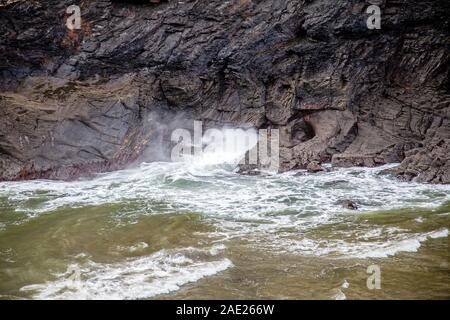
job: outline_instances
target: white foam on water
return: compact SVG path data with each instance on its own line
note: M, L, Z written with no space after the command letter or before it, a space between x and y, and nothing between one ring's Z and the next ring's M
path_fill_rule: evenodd
M186 163L190 166L196 169L201 169L203 174L205 173L205 168L215 166L227 164L236 166L248 150L252 148L256 145L258 140L257 133L254 129L242 130L244 129L232 129L214 130L212 131L207 131L203 137L203 142L206 147L202 150L201 154L188 157ZM216 136L217 133L219 137Z
M354 215L364 212L405 208L435 208L450 200L450 185L433 185L410 182L402 182L379 172L396 165L390 165L374 168L341 168L326 172L311 174L303 170L278 174L270 174L262 176L245 176L237 174L235 169L242 156L253 142L249 144L229 149L220 147L207 149L203 154L188 158L184 162L170 163L165 162L143 163L139 167L99 175L94 179L69 182L44 180L0 183L0 197L7 197L17 210L28 215L26 219L12 222L18 224L43 214L51 214L56 210L63 207L73 208L94 205L138 201L142 211L122 214L149 215L182 212L202 213L206 220L217 227L216 234L225 239L231 239L237 237L252 238L254 244L270 247L275 251L289 251L304 254L327 255L346 255L352 257L386 257L401 252L412 252L417 250L423 241L436 234L426 235L400 230L391 233L382 232L374 226L359 237L357 243L346 241L344 236L329 240L314 240L302 235L323 225L341 223L346 213ZM335 203L344 199L350 199L358 203L359 210L354 212L343 209ZM297 239L279 237L280 230L288 229L297 235ZM239 133L231 131L223 135L229 140L240 138ZM256 133L248 130L245 137L251 140ZM38 204L29 204L30 199L40 200ZM436 235L446 236L444 230ZM165 204L155 208L154 203Z
M449 233L449 230L445 228L443 229L431 232L425 234L426 237L429 237L435 239L439 238L448 237Z
M212 248L209 251L209 253L213 256L219 255L218 254L226 249L226 246L223 244L214 244Z
M425 220L421 217L418 217L414 220L419 223L423 223L424 221Z
M343 293L341 289L337 289L333 291L337 292L333 295L333 299L336 300L347 300L347 298L345 294Z
M54 181L0 182L0 196L6 196L11 201L17 203L17 211L28 212L31 218L67 206L71 208L132 200L153 201L161 201L186 210L198 211L217 216L231 215L237 219L267 219L267 215L271 214L271 221L277 213L285 211L296 213L312 212L317 214L324 213L324 219L344 210L335 204L337 200L350 199L357 202L361 212L411 207L435 207L450 199L450 186L442 185L431 185L401 182L386 176L381 176L377 173L387 167L338 169L332 172L297 176L293 173L289 173L257 177L243 176L220 167L206 169L197 164L192 166L185 163L144 163L137 168L100 175L92 180L68 182ZM31 198L39 198L43 192L47 198L38 206L30 206L27 201ZM283 219L280 215L277 219Z
M74 264L70 266L70 271L62 274L56 274L56 279L45 283L22 286L21 291L31 292L36 299L72 299L76 300L105 299L109 300L124 299L145 299L179 290L181 286L221 272L231 267L233 263L226 258L212 261L198 261L184 254L190 248L185 248L178 251L171 250L163 250L148 256L128 259L124 262L110 263L97 263L92 261L82 264ZM71 277L73 270L79 270L80 279Z
M138 252L143 250L149 247L149 245L145 242L140 242L136 244L131 246L126 247L124 246L119 246L116 248L120 251L124 251L133 253L134 252Z
M289 252L303 255L320 256L330 256L342 258L359 258L363 259L370 258L386 258L404 252L416 252L420 248L421 244L430 238L434 239L448 237L449 231L445 228L425 233L401 233L388 239L381 240L350 242L341 239L335 240L315 240L304 238L299 240L293 239L281 239L273 241L269 247L282 247L285 249L281 252Z
M346 279L344 279L344 281L341 287L344 289L345 289L349 288L350 284L348 283Z

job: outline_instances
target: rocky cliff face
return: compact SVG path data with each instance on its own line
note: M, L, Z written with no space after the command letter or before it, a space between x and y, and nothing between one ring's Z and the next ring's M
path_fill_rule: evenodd
M0 7L0 179L71 178L87 173L120 168L142 157L157 157L157 142L166 141L175 117L181 113L187 118L200 119L211 125L252 125L259 128L279 128L281 135L282 169L304 168L313 161L330 161L337 166L363 165L371 166L400 161L400 166L390 172L405 178L436 183L450 183L450 124L449 63L450 41L448 16L450 9L448 1L375 1L382 9L381 30L369 30L366 26L368 1L344 0L282 0L110 1L59 1L18 1ZM77 3L81 8L81 29L71 31L66 26L66 7Z

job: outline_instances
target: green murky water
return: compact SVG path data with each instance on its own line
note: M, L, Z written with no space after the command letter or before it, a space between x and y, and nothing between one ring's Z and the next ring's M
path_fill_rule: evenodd
M449 237L450 221L450 187L400 182L378 174L379 169L350 168L312 175L301 172L258 177L240 176L231 167L207 163L184 164L152 163L134 169L101 175L93 180L70 182L37 181L0 184L0 297L4 299L215 299L219 298L272 299L450 299ZM377 264L381 271L381 289L367 289L367 267ZM337 200L349 198L357 201L361 208L357 211L347 211L334 204Z

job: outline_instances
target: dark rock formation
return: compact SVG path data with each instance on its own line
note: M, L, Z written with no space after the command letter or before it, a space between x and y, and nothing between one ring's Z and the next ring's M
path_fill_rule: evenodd
M350 200L341 200L334 203L337 205L339 205L346 209L353 210L357 210L358 208L357 204L354 202Z
M307 171L311 173L316 173L324 170L321 165L318 161L311 161L307 166Z
M273 0L119 1L65 1L18 1L0 5L0 179L55 178L72 178L86 173L120 168L142 157L152 159L160 156L160 142L169 140L174 117L182 112L186 118L202 119L210 125L252 125L259 128L276 128L280 129L282 170L305 168L311 161L330 162L337 166L371 166L400 161L402 165L392 172L405 178L440 183L449 183L450 96L449 91L449 4L448 0L378 1L382 10L382 30L369 30L366 26L368 1L344 0L305 0L287 1ZM77 3L81 8L82 22L80 31L66 28L67 6Z
M450 183L450 139L442 140L436 143L431 143L425 147L414 149L408 152L405 159L400 166L393 169L385 170L384 173L394 174L406 180L410 180L414 179L420 182L443 183L447 184Z

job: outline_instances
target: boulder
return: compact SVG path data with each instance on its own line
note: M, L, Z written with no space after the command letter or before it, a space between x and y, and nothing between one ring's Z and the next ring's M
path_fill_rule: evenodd
M339 205L346 209L353 210L358 210L358 207L356 203L350 200L340 200L335 203L337 205Z
M308 164L307 169L307 171L311 173L316 173L324 170L321 165L320 162L316 161L312 161Z

